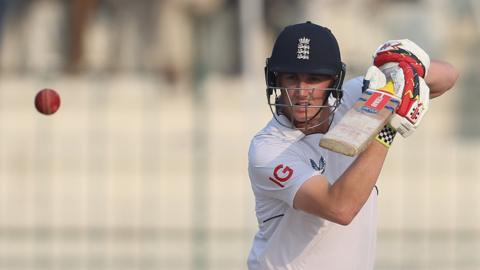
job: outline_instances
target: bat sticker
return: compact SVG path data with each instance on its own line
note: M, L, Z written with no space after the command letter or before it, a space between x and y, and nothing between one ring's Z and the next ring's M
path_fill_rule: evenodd
M390 96L377 92L376 92L371 95L371 96L367 101L365 104L365 106L366 106L377 111L383 109L390 99Z

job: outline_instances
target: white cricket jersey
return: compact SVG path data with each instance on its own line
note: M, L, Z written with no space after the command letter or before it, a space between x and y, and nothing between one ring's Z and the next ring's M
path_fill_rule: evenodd
M273 118L252 140L249 151L249 175L256 202L256 213L259 229L255 236L248 260L248 269L253 270L260 269L345 270L360 270L373 269L376 237L376 194L375 188L364 206L348 226L343 226L293 208L293 199L300 186L312 176L323 174L332 185L350 165L355 159L320 148L318 144L323 134L304 135L301 131L282 126ZM358 77L345 82L343 101L335 113L333 125L337 123L361 95L362 78ZM285 116L280 116L280 121L288 121Z

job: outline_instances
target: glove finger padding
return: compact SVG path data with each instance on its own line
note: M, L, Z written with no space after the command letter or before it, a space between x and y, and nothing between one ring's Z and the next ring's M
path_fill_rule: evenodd
M390 63L394 64L382 71L378 67L374 66L369 67L366 74L364 78L363 86L364 90L369 89L377 90L388 93L394 98L400 100L403 92L404 86L404 79L403 70L398 67L398 63ZM393 87L387 87L387 79L393 83Z
M401 40L390 40L381 45L375 52L374 57L374 65L379 67L384 64L390 62L406 62L413 65L417 71L420 77L425 78L429 68L430 63L430 59L427 53L417 45L413 42L407 39L403 39Z
M364 77L364 91L367 89L374 89L376 90L381 88L385 86L386 84L386 77L385 75L378 67L374 66L370 66L365 76Z
M402 104L408 104L408 106L405 106L406 112L405 114L395 113L392 118L390 122L391 126L397 130L403 137L408 137L415 131L428 109L429 103L429 89L422 77L418 77L418 88L419 94L414 97L409 97L408 95L404 95L402 99Z

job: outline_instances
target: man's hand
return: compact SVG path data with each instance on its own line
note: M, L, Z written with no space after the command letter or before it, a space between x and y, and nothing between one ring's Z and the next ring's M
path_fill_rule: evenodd
M401 99L401 104L396 111L390 122L391 126L399 132L403 137L407 137L414 132L428 109L429 99L429 89L424 80L430 64L429 56L419 47L414 43L405 39L403 40L394 40L388 41L380 46L376 51L374 55L374 65L378 67L386 77L386 81L393 80L394 88L394 95ZM377 85L370 85L376 89ZM371 80L370 84L376 80Z

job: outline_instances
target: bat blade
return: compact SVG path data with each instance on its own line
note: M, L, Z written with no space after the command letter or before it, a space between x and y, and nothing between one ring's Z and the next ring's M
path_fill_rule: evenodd
M320 141L320 146L329 150L349 156L353 156L357 155L365 149L372 138L377 135L382 128L390 119L400 103L399 99L386 92L382 91L367 89L362 96L335 126L324 135Z

